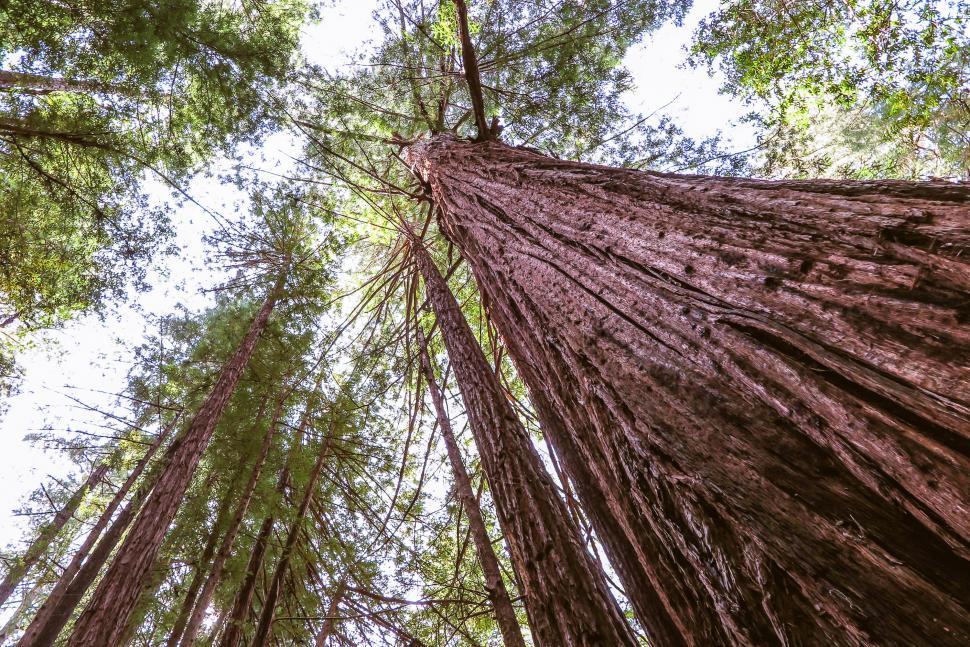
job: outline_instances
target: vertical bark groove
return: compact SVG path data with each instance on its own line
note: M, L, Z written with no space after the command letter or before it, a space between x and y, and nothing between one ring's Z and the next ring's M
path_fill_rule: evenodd
M570 647L584 645L635 645L636 641L608 589L604 576L585 549L579 530L572 521L526 431L512 408L462 314L458 304L427 251L416 243L412 248L414 258L424 280L426 293L438 320L496 507L524 600L532 633L537 645Z
M440 430L445 443L455 482L456 489L465 509L477 554L485 579L486 588L506 647L525 647L519 623L501 574L501 570L465 466L445 408L442 394L437 384L423 332L417 326L418 349L422 371L429 390Z
M441 135L409 148L409 161L433 192L442 229L472 266L490 313L528 387L547 434L560 455L644 625L659 644L815 645L960 645L970 643L970 456L970 188L966 184L832 181L778 182L648 173L556 160L494 142L473 144Z

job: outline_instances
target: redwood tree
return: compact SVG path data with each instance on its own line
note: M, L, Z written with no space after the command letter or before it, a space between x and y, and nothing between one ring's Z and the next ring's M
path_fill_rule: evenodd
M506 647L525 647L517 617L506 587L502 578L499 562L488 534L486 526L445 407L444 399L435 377L425 337L418 326L417 331L421 369L431 397L440 431L445 443L454 478L455 488L467 516L478 559L485 577L485 586Z
M285 274L280 274L251 323L245 337L221 371L217 380L186 431L178 440L165 467L124 542L77 623L67 645L101 647L117 643L122 635L151 569L167 530L178 509L192 476L224 409L252 355L284 287Z
M636 645L636 641L608 589L604 575L586 551L579 533L528 435L487 361L464 316L457 301L426 250L416 242L412 247L414 258L424 281L426 293L437 318L462 396L469 422L495 502L497 512L524 599L530 627L536 643L543 646L614 645Z
M540 417L644 624L658 644L715 644L964 645L970 641L970 517L966 514L970 484L970 186L950 183L766 181L651 173L557 160L492 141L476 144L445 135L411 146L408 160L431 189L443 231L470 263L491 315L530 390Z

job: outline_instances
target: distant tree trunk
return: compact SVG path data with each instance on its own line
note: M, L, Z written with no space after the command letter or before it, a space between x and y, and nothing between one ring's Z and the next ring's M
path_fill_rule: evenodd
M75 491L61 509L57 511L52 520L45 524L40 528L37 536L21 557L14 561L0 585L0 605L4 604L22 580L30 570L45 553L50 545L74 514L89 491L103 479L108 469L108 462L101 462L93 469L86 480Z
M315 647L325 647L327 641L334 631L341 602L346 591L346 580L341 580L338 584L328 607L323 625L315 638Z
M471 265L489 311L532 395L538 414L622 580L642 622L659 645L780 645L799 644L970 645L970 378L970 186L950 183L795 181L777 182L650 173L563 161L493 142L478 145L438 136L407 151L412 165L432 189L442 229Z
M23 598L17 608L10 617L4 626L0 630L0 645L6 645L9 637L16 632L21 620L34 602L48 583L41 578L28 590L24 594Z
M234 477L216 508L216 513L202 552L193 567L191 580L182 601L179 612L174 621L166 643L166 647L174 647L179 644L191 616L198 600L200 591L207 578L217 548L220 544L221 531L228 519L236 493L235 488L238 480Z
M263 602L262 610L256 630L252 645L264 645L268 643L277 603L284 578L287 574L291 557L303 530L303 524L306 513L312 501L317 481L329 452L330 438L329 433L322 441L317 459L309 475L299 508L288 530L287 537ZM306 418L310 417L308 411Z
M439 323L493 498L523 596L533 635L539 646L608 645L636 645L636 641L608 589L605 578L584 547L578 529L572 521L529 436L506 397L449 288L425 249L417 242L412 247L414 258L424 279L426 292Z
M128 495L161 445L176 426L177 418L156 436L145 453L125 480L73 556L71 561L61 574L51 592L36 614L19 642L17 647L36 647L53 645L59 633L75 608L75 603L61 608L65 595L72 584L102 533L108 526L117 509Z
M264 518L254 544L247 567L245 579L234 601L232 609L228 618L226 628L219 643L220 647L238 647L242 641L244 627L249 615L258 577L261 570L269 538L275 523L275 515L269 515Z
M193 611L180 641L183 647L191 647L194 643L206 611L222 575L224 566L229 557L236 537L244 520L270 450L283 413L286 398L282 397L278 403L245 487L235 509L233 516L224 536Z
M137 94L129 88L95 81L66 79L35 74L17 72L6 70L0 70L0 91L19 91L27 94L44 95L56 92L67 92L89 94L118 94L126 96L133 96Z
M423 331L417 326L417 332L421 367L428 387L454 476L456 491L465 509L477 554L485 579L486 588L506 647L525 647L519 623L502 577L499 563L487 531L483 517L449 420L442 395L435 378Z
M197 465L223 411L251 357L258 341L266 327L271 313L282 291L284 280L282 275L271 290L251 324L245 338L221 371L217 381L183 436L178 439L171 456L126 539L77 623L67 643L70 647L104 647L116 644L125 628L169 526L177 511Z

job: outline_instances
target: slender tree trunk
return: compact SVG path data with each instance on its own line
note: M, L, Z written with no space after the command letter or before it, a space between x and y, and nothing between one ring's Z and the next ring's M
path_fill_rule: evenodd
M130 88L95 81L66 79L34 74L17 72L6 70L0 70L0 91L18 91L28 94L42 95L57 92L67 92L89 94L119 94L127 96L135 96Z
M238 532L244 520L269 453L284 409L286 397L282 397L279 401L268 429L266 433L241 498L238 502L232 519L221 543L197 602L180 641L183 647L191 647L194 643L206 611L222 575L224 566L229 557Z
M54 644L63 628L66 626L75 610L109 558L154 486L159 474L170 459L174 444L169 447L164 459L154 465L119 515L112 523L61 595L56 606L49 608L47 620L36 632L24 637L17 647L48 647Z
M421 366L432 400L440 429L444 440L454 476L456 489L465 509L479 561L485 577L485 585L506 647L525 647L518 620L503 580L499 563L488 534L482 514L450 423L441 393L435 378L423 331L417 326L417 332Z
M328 607L322 627L315 637L315 647L325 647L327 641L334 631L338 617L339 608L346 590L346 580L341 580L338 584Z
M73 611L75 605L70 605L70 609L59 609L66 593L88 557L102 533L108 526L117 509L128 495L161 445L172 431L177 423L177 419L160 431L146 452L136 465L112 499L73 556L71 561L61 574L53 589L34 617L18 644L19 647L38 647L42 645L52 645L67 619Z
M238 647L242 641L244 625L248 619L257 582L258 576L261 570L269 538L276 520L273 515L268 515L264 520L257 535L247 568L245 579L241 588L234 601L232 610L227 621L227 627L220 642L220 647Z
M108 463L102 462L95 467L86 479L71 496L61 509L57 511L52 520L41 527L37 536L21 557L14 561L0 585L0 605L6 602L17 586L30 570L45 553L51 544L74 514L87 494L103 479L108 469Z
M9 637L15 633L20 622L33 603L40 594L47 583L41 578L25 593L20 603L5 625L0 630L0 645L6 645Z
M556 160L493 142L477 145L439 136L409 149L411 164L433 190L442 229L471 264L491 315L533 397L539 416L644 624L657 644L732 645L970 645L970 459L970 188L966 184L832 181L777 182L649 173Z
M166 642L166 647L174 647L178 645L200 596L200 592L207 578L207 574L214 568L213 559L217 549L220 544L221 530L226 524L232 509L231 505L236 493L235 489L238 476L233 478L216 509L216 513L202 552L194 566L192 576L180 608Z
M313 499L316 483L329 452L330 434L323 439L317 459L310 473L297 513L288 530L287 538L264 599L261 613L252 644L257 645L267 645L275 614L275 609L280 593L283 581L288 571L290 559L297 542L302 534L304 517ZM305 418L309 419L309 410Z
M110 647L119 639L138 599L139 594L151 569L169 525L177 512L195 469L223 411L251 357L283 287L284 279L282 275L271 290L251 324L245 338L220 373L216 383L185 433L177 442L169 462L164 469L125 541L94 594L67 643L71 647Z
M578 529L572 521L528 434L512 408L461 312L459 305L429 255L419 243L412 246L415 260L424 279L426 292L437 317L462 396L469 421L481 458L522 593L534 638L539 646L635 645L636 641L608 589L605 578L584 547Z

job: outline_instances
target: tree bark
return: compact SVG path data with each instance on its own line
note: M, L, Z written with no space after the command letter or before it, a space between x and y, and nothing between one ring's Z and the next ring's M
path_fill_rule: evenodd
M303 522L307 511L312 501L317 480L322 470L326 458L329 453L330 435L329 434L323 440L315 463L309 475L299 508L288 530L287 537L266 594L257 626L252 645L264 645L268 643L277 603L284 578L287 574L291 557L302 532ZM309 418L309 410L305 416L305 420Z
M485 579L485 585L506 647L525 647L518 620L503 580L499 564L466 469L446 411L442 395L435 378L423 331L416 327L421 366L431 396L440 430L445 443L455 482L456 491L465 509L477 554Z
M442 229L471 265L491 315L531 393L537 412L642 620L657 644L815 645L964 645L970 643L970 501L970 186L947 183L804 181L776 182L650 173L556 160L494 142L475 145L444 136L410 147L408 160L432 189Z
M264 559L269 538L276 520L273 514L265 517L256 538L247 568L246 577L241 588L234 601L232 610L227 621L227 625L220 642L220 647L238 647L242 641L244 625L249 616L259 573Z
M459 305L425 249L418 242L412 246L413 255L424 280L426 293L436 315L465 405L466 412L496 506L501 527L508 545L536 645L553 646L608 645L636 645L636 641L608 589L604 576L585 549L579 534L527 433L509 402L461 312Z
M19 91L27 94L44 95L56 92L66 92L88 94L117 94L125 96L138 96L130 89L122 86L94 81L59 78L36 74L23 73L6 70L0 70L0 90Z
M341 603L346 590L346 580L341 580L338 584L327 610L323 625L315 638L315 647L325 647L328 638L332 635L336 625L337 615Z
M217 505L216 512L201 555L196 561L190 582L182 601L179 612L174 621L166 643L166 647L175 647L179 644L200 597L200 591L207 579L207 575L214 566L210 567L217 549L220 544L221 530L228 519L235 492L238 475L232 479L222 498Z
M22 556L12 564L0 585L0 605L6 602L23 578L44 554L50 545L74 514L89 491L103 479L108 469L108 462L102 462L95 467L85 480L71 496L61 509L56 512L52 520L40 528L37 536Z
M282 397L279 401L258 453L241 498L238 502L232 519L223 538L209 573L198 597L197 602L185 628L180 644L184 647L191 647L194 643L206 611L222 575L225 564L229 557L236 537L244 520L269 453L284 409L286 398Z
M73 556L71 561L61 574L52 590L36 614L19 642L17 647L46 647L53 644L61 630L75 607L74 603L61 609L65 595L103 532L108 526L117 509L128 495L161 445L176 426L177 419L159 433L114 496Z
M221 371L217 381L183 436L177 441L169 463L165 467L126 539L77 623L67 643L70 647L108 647L117 643L133 610L169 526L176 513L196 467L222 413L253 353L282 290L285 278L281 275L271 290L251 324L243 341Z

